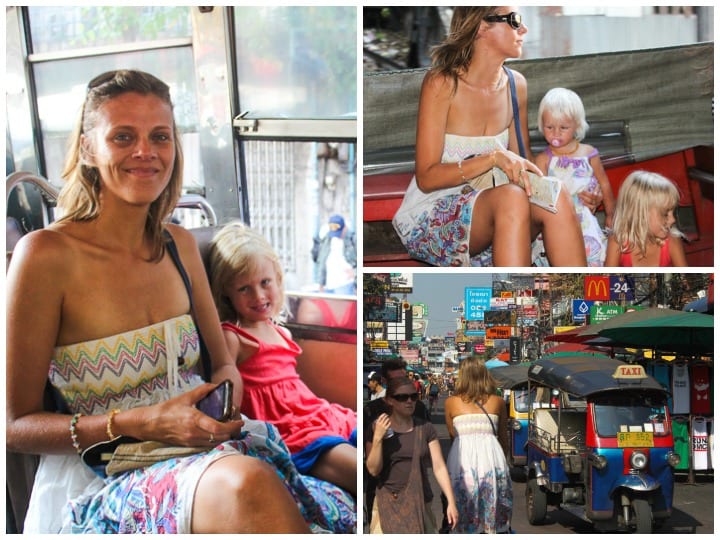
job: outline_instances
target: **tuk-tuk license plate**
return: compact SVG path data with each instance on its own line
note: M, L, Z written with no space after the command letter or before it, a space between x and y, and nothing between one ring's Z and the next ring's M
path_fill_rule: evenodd
M654 445L653 432L619 432L617 435L617 441L618 447L653 447Z

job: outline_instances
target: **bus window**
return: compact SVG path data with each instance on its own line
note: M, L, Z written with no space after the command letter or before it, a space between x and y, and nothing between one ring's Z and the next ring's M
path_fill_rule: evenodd
M42 137L42 173L53 183L59 186L67 140L84 98L88 81L99 74L113 69L130 68L151 72L170 86L175 108L175 115L183 140L183 148L186 156L184 175L186 185L203 184L202 171L196 156L198 120L189 7L81 7L28 7L30 62L33 67L37 111Z
M248 221L268 237L280 254L292 287L302 291L312 289L317 282L318 269L311 259L312 241L323 234L328 217L333 214L342 214L350 231L355 232L355 191L357 95L356 86L357 58L357 10L351 6L307 7L280 6L263 8L237 7L234 11L238 103L241 113L234 118L233 126L241 142L248 202Z
M318 291L319 270L312 256L313 245L325 233L329 216L341 213L351 234L356 232L357 10L355 6L201 7L152 6L148 7L61 7L31 6L6 9L7 48L6 89L8 157L13 169L39 175L59 188L67 140L85 96L88 81L104 71L124 68L144 70L169 83L184 152L184 201L172 219L190 229L242 219L265 235L280 255L291 291ZM209 205L204 205L186 197L202 197Z

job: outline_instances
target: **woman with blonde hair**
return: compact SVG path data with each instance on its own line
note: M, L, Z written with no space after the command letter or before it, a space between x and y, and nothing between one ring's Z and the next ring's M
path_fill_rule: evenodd
M415 175L393 220L394 227L411 256L437 266L484 266L491 262L497 266L529 266L531 262L531 241L542 231L548 261L555 266L586 266L582 235L569 194L563 189L558 200L556 214L529 203L531 191L528 170L542 176L542 172L532 161L527 120L527 83L521 74L504 66L505 59L521 57L523 40L528 31L517 8L506 6L474 7L455 7L448 36L433 52L433 64L422 83L417 121ZM493 187L492 168L500 168L510 180L510 184ZM492 244L492 255L486 251Z
M453 441L448 457L448 469L460 517L455 531L461 533L509 533L512 513L512 488L509 469L505 457L508 450L507 415L505 401L496 394L496 384L483 360L475 355L461 362L454 395L448 398L445 404L445 417L448 431Z
M6 450L40 456L24 527L25 533L301 533L328 526L320 503L309 496L306 481L296 470L274 427L239 416L243 384L226 346L197 244L189 231L168 222L182 188L182 157L169 86L151 74L135 70L114 70L100 75L89 82L63 174L66 182L58 199L64 216L43 229L25 234L14 251L7 278L7 367ZM237 414L224 422L203 412L195 405L226 378L235 384L232 399ZM114 468L85 464L98 444L118 442L121 435L135 440L133 457ZM44 403L46 385L53 389L57 402L52 411ZM210 357L201 377L201 334ZM161 452L144 452L137 445L150 441Z

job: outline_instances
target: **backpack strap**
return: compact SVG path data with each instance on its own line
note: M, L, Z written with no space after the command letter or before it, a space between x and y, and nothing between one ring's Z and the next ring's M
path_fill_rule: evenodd
M166 241L166 246L172 260L181 276L189 298L191 312L194 318L194 309L192 289L189 277L183 265L176 245L172 236L166 228L164 234ZM209 353L203 339L199 326L196 321L198 334L200 351L203 374L203 378L209 382L212 371Z
M503 65L503 67L508 77L511 95L511 100L516 136L521 157L526 158L527 156L521 133L519 111L515 81L511 71L508 67Z

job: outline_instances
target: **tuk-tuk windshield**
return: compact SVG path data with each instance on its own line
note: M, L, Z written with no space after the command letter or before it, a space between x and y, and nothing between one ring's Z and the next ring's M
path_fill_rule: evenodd
M512 391L514 394L514 402L515 410L519 413L525 413L529 411L528 389L516 389Z
M606 396L596 399L593 404L595 422L598 435L602 437L614 437L621 432L651 432L657 435L667 435L670 431L671 425L666 413L665 403L664 399L658 396L635 396L624 394L620 396Z

